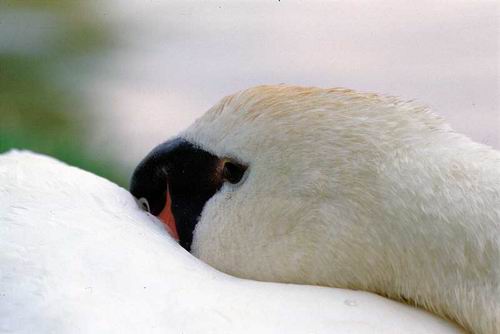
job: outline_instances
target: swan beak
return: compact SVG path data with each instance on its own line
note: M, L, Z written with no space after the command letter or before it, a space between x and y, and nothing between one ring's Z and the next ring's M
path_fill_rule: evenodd
M165 225L167 230L172 237L178 242L179 242L179 237L175 220L175 218L172 212L172 203L169 189L167 186L166 195L166 200L165 205L163 209L158 216L158 217Z
M159 218L163 222L174 239L178 240L181 246L190 252L194 229L198 221L205 203L219 190L223 183L223 179L221 175L221 159L181 138L176 138L160 145L153 149L137 166L132 176L130 184L130 192L136 197L143 208Z

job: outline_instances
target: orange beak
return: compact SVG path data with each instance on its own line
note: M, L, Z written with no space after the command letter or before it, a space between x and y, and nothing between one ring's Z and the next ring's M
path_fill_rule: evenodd
M179 241L179 238L177 230L176 225L175 219L172 213L171 206L171 201L170 192L167 186L166 197L166 203L163 209L160 213L158 217L166 226L167 231L168 231L173 238L177 241Z

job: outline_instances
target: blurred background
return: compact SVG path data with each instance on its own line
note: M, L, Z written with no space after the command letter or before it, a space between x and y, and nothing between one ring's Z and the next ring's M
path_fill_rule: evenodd
M0 153L13 148L23 148L47 154L105 177L126 187L130 173L141 158L152 148L187 126L222 97L249 86L267 83L282 83L328 87L347 87L363 91L372 91L416 100L431 107L456 129L478 141L500 149L500 2L496 1L238 1L196 1L90 0L86 1L0 0Z

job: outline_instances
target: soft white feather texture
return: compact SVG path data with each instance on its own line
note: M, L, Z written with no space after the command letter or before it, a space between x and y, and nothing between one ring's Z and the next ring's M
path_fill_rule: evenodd
M313 284L370 291L413 303L456 321L475 333L490 334L500 333L500 153L454 132L439 118L421 106L394 98L342 89L305 88L282 85L254 87L225 98L180 135L220 157L231 157L249 165L246 179L237 186L226 185L207 203L195 231L192 249L194 254L218 269L242 277L271 281Z
M104 179L44 156L14 151L0 156L0 333L185 333L377 333L448 334L461 332L452 325L428 313L369 293L329 288L298 286L242 280L225 275L196 260L171 239L157 219L140 210L129 193Z

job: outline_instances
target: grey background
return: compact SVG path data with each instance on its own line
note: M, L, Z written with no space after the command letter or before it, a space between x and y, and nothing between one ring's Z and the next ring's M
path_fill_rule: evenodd
M111 23L120 46L106 61L106 66L86 89L100 123L94 127L93 145L110 145L118 158L131 167L150 149L187 126L223 96L250 86L267 83L282 83L328 87L345 87L414 99L430 107L448 121L458 131L498 149L500 145L500 14L500 3L495 1L181 1L132 1L94 2L98 13Z

